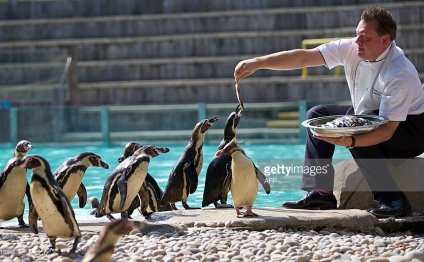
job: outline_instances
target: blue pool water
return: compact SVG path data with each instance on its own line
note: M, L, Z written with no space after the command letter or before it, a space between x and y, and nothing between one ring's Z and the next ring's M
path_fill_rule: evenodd
M255 207L280 207L282 202L289 200L294 200L303 196L304 192L300 191L299 187L301 179L301 174L282 168L290 168L301 166L303 162L304 148L303 144L273 145L241 144L246 154L253 160L260 170L264 172L267 176L271 185L272 190L269 195L265 194L261 186L259 189L259 193L255 203ZM88 151L96 153L101 156L104 161L109 164L110 169L106 170L98 167L91 167L87 169L84 177L83 182L87 189L88 197L96 197L100 199L106 179L112 171L118 164L117 160L122 153L124 146L103 147L91 146L66 147L58 146L41 146L35 145L29 153L40 155L49 161L53 173L59 167L62 162L82 152ZM149 166L149 173L154 176L161 188L164 189L170 172L178 159L184 151L185 145L162 145L169 148L170 152L152 159ZM199 185L196 192L188 197L188 205L195 207L200 207L202 201L206 170L215 153L217 145L206 145L203 147L204 157L204 163L199 180ZM78 201L77 197L72 200L72 205L78 219L82 219L93 218L89 213L91 209L89 205L82 209L78 207ZM0 168L3 169L6 162L10 159L13 154L13 148L0 148ZM335 153L335 159L342 159L351 157L347 149L338 146ZM229 203L232 203L231 196L229 194ZM176 207L182 208L179 202ZM30 171L28 171L28 179L30 179ZM23 217L27 222L27 214ZM6 224L13 223L15 221L11 221Z

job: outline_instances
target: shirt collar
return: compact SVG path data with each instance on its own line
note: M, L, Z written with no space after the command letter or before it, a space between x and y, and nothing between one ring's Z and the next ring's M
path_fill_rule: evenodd
M378 57L377 58L376 60L371 62L369 61L366 62L373 63L377 63L385 59L387 56L390 49L393 44L393 40L391 43L383 53Z

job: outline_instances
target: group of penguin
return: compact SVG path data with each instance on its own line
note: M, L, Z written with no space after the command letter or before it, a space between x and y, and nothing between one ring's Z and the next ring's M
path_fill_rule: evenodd
M137 223L128 220L136 208L147 218L154 212L176 210L175 203L181 201L184 209L191 209L187 203L188 196L196 191L203 162L202 148L206 132L219 118L215 117L198 122L193 130L191 138L184 151L171 172L165 189L163 192L152 175L147 171L151 158L169 152L169 148L161 148L153 145L143 146L135 141L127 143L118 165L107 178L100 201L95 198L90 199L94 215L98 217L107 216L112 222L107 225L97 244L87 252L85 261L95 261L104 255L111 257L110 248L103 248L101 242L111 238L108 234L114 235L112 242L116 242L121 234L128 233L130 229L137 227ZM93 166L109 169L109 165L102 161L101 157L94 153L84 152L66 161L52 174L48 161L38 155L26 155L32 147L29 141L23 140L17 144L13 155L0 175L0 221L6 221L16 217L20 227L28 227L23 220L25 193L29 204L29 226L32 232L38 233L37 219L41 219L45 233L49 239L51 246L47 253L55 252L57 237L75 238L70 252L75 253L81 234L70 202L78 194L79 207L83 208L87 202L87 192L82 180L88 167ZM236 139L236 130L244 108L239 106L228 117L224 130L224 136L213 159L208 167L203 195L202 208L212 204L217 208L234 207L227 203L227 194L231 191L235 210L238 217L258 216L252 210L258 191L257 179L262 185L266 193L270 193L271 188L264 175L245 154ZM31 170L31 181L29 185L26 177L26 168ZM114 221L113 213L121 213L121 220ZM246 212L240 212L241 207L246 207Z

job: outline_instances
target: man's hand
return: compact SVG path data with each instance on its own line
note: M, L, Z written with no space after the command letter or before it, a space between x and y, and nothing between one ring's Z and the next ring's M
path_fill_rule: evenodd
M249 76L258 70L257 63L256 59L254 58L245 60L239 62L235 68L234 73L234 77L236 82L237 82L242 79Z
M338 137L329 137L315 136L314 134L314 137L323 141L325 141L332 144L341 146L350 147L352 144L352 137L348 136Z

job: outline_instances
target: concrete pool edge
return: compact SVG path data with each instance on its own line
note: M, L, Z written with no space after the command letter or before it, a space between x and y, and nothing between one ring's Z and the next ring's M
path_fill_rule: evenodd
M408 231L422 233L424 222L424 217L410 217L395 219L377 219L366 211L357 209L331 210L293 210L278 208L258 208L254 210L259 216L254 218L237 218L234 209L217 209L210 208L206 209L179 210L156 213L152 215L151 219L145 220L140 216L134 216L134 219L147 221L149 225L142 233L163 233L199 227L224 228L242 230L260 230L274 229L280 231L291 229L300 230L330 231L339 230L368 233L395 232ZM107 218L103 218L82 220L78 221L81 231L92 231L97 232L102 230L103 226L109 222ZM30 233L30 229L23 229L15 227L7 227L0 230L0 234ZM41 221L39 225L41 228Z

